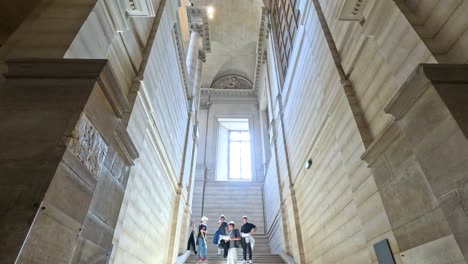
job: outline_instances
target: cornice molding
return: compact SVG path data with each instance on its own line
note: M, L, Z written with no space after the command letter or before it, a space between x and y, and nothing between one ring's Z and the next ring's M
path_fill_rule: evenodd
M214 94L219 95L257 95L257 92L251 89L225 89L207 88L202 88L201 90L201 94L204 95Z
M260 85L261 81L260 82L262 70L267 58L266 55L266 39L268 39L271 26L268 20L269 11L264 7L262 9L260 25L260 30L258 38L257 47L256 65L253 85L253 89L256 94L259 89Z

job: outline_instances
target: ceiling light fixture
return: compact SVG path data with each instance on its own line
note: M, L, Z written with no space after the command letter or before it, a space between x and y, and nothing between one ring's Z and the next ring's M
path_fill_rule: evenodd
M213 19L214 15L214 11L215 11L213 7L211 6L210 5L207 9L208 18L211 19Z

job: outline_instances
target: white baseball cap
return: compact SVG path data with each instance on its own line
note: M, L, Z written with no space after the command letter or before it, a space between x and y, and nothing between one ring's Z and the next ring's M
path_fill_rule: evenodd
M207 221L209 219L207 217L203 216L201 219L201 221Z

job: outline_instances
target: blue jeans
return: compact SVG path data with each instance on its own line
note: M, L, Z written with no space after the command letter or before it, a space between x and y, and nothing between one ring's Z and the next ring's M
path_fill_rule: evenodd
M199 258L206 258L207 256L207 246L205 242L204 243L204 239L199 237L198 240L198 254Z

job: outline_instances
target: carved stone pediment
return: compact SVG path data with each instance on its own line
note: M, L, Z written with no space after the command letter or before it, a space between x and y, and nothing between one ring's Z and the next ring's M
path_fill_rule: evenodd
M154 17L155 15L155 8L152 0L126 0L127 12L128 16L133 16L150 17Z
M236 89L247 90L252 89L252 84L248 79L238 75L227 75L217 79L212 83L211 87L217 89Z
M363 18L363 14L362 13L364 9L364 8L368 1L366 0L347 0L343 1L345 2L341 11L339 18L339 20L346 21L359 21Z

